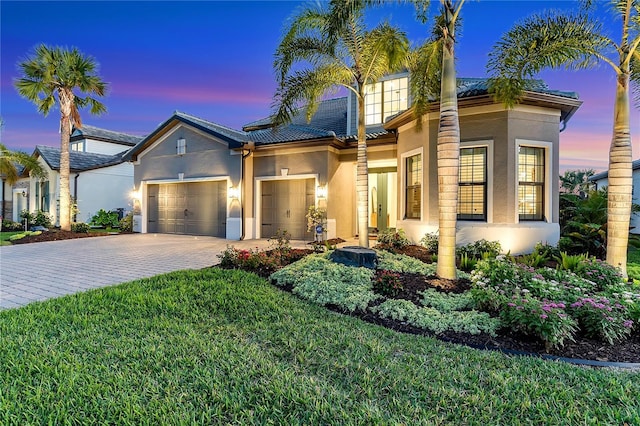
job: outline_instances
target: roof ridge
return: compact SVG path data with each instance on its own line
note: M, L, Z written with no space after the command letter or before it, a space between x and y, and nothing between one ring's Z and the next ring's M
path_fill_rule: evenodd
M187 116L185 117L190 118L206 122L212 125L231 131L241 134L245 134L247 133L241 130L237 130L232 128L212 121L184 112L176 110L174 112L175 115Z
M76 126L75 130L77 130L81 131L86 127L93 129L101 130L102 131L111 133L116 134L133 137L137 137L140 138L145 136L140 136L128 133L123 133L125 132L111 130L103 128L88 124L83 124L82 127L78 128Z

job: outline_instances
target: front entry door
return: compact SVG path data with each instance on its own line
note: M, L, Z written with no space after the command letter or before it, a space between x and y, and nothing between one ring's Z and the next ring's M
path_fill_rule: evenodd
M261 188L261 237L268 238L274 236L280 230L289 232L292 239L304 239L308 236L307 229L306 214L309 207L314 204L315 192L315 179L296 179L292 180L262 181Z
M369 225L370 233L374 234L388 229L396 227L396 193L397 173L395 167L387 167L383 168L374 168L370 169L369 180Z

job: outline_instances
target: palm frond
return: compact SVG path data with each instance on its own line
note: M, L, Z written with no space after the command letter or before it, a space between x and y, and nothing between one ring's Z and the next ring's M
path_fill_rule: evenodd
M289 123L302 107L307 106L307 121L316 112L318 102L325 93L338 85L349 86L353 83L353 77L349 70L334 64L330 64L313 69L297 71L286 78L276 92L272 107L275 111L273 115L273 123L279 125Z
M550 12L540 15L535 15L518 24L503 36L490 53L487 68L492 77L490 81L490 90L496 97L510 107L516 103L523 90L531 86L529 80L543 69L555 69L563 67L570 69L579 69L593 67L603 58L605 49L612 46L612 42L601 34L601 25L583 14L564 14L557 12Z
M20 165L31 172L31 176L38 178L46 178L46 172L38 160L29 154L19 151L14 151L10 150L4 145L0 143L0 174L4 176L5 180L10 184L14 184L20 178L16 165Z
M428 41L411 53L409 60L409 68L411 73L410 88L413 101L414 117L418 119L417 123L420 127L422 117L427 111L429 104L438 98L440 94L440 86L442 71L443 39Z

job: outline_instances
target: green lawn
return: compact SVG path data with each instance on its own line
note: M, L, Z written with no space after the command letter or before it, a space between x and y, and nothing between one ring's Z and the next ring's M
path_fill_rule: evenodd
M421 337L404 335L317 307L281 291L252 274L214 269L179 272L0 312L0 424L150 424L462 424L492 425L501 424L640 424L640 373L588 369L561 363L474 350Z

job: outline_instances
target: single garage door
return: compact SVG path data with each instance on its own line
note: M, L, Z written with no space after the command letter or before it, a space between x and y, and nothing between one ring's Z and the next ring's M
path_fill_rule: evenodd
M315 179L298 179L296 180L262 181L261 188L261 237L268 238L274 236L278 230L286 230L291 234L291 238L302 240L311 235L307 230L306 214L309 207L315 203Z
M148 185L148 232L155 233L202 235L221 237L226 237L226 181L204 182Z

